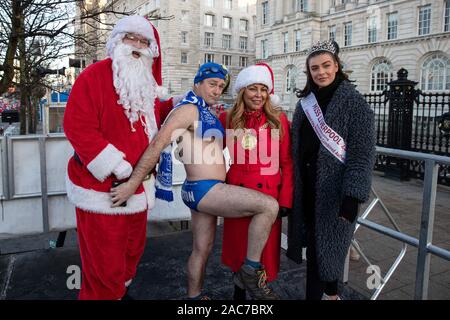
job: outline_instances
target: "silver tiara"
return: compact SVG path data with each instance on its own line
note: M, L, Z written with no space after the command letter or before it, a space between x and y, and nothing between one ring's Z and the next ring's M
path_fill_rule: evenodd
M308 51L308 56L316 52L321 51L325 51L335 54L336 50L336 48L332 41L328 40L324 40L326 41L319 41L311 47Z

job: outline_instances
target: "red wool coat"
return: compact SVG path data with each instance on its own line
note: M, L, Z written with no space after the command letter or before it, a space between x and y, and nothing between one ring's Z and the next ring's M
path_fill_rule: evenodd
M241 186L260 191L277 199L280 207L292 208L293 195L293 166L291 154L290 131L289 122L285 114L281 113L280 117L283 133L278 148L273 143L271 130L262 130L258 138L258 143L252 154L247 150L243 151L240 138L235 141L228 137L227 144L233 162L227 174L226 183ZM235 272L240 268L246 257L247 249L248 227L252 218L224 218L222 253L222 262ZM276 280L279 269L281 237L281 219L277 219L273 226L261 258L261 262L266 268L268 281ZM219 118L224 128L231 128L226 123L226 113L222 113ZM258 127L264 126L267 118L262 114ZM242 155L244 155L245 163L238 163L239 158L242 162ZM278 157L279 166L273 165ZM270 160L275 170L268 170L271 165ZM267 170L263 175L262 171L263 167ZM277 153L272 155L270 150Z
M81 161L77 161L73 156L69 161L66 188L69 200L79 208L90 212L110 214L131 214L147 210L147 202L142 185L137 189L136 194L129 199L126 207L112 208L109 192L113 181L117 180L112 171L123 158L134 167L149 144L149 139L139 121L134 123L135 132L132 132L130 123L124 112L122 105L118 104L119 97L113 85L112 60L108 58L91 65L80 74L73 87L68 100L64 116L64 130L67 138ZM161 103L157 98L154 104L155 116L158 127L172 108L172 99Z

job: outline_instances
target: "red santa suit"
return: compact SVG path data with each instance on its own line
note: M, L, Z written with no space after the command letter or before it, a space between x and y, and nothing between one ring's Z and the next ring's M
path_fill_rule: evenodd
M75 154L69 161L66 183L68 199L76 205L77 227L82 267L82 284L79 299L121 299L126 291L125 283L135 276L136 268L145 247L147 216L147 208L154 206L148 202L142 185L138 188L125 207L111 208L110 190L113 182L119 180L115 174L126 161L134 167L149 144L149 139L144 126L140 121L133 122L133 130L122 105L118 104L119 97L113 84L112 60L109 58L91 65L80 74L71 91L64 115L64 129L66 136L74 148ZM134 16L125 18L133 24L116 24L122 28L119 32L133 32L145 35L149 27L153 33L151 38L159 45L157 30L144 18L132 20ZM155 98L154 105L154 114L158 128L172 107L172 101L161 102ZM161 86L161 55L153 59L153 75L157 84ZM143 20L149 25L142 28Z
M243 150L239 139L231 146L230 153L233 162L226 176L226 183L256 190L271 196L277 199L280 207L291 208L293 195L293 171L290 147L289 123L285 114L281 113L280 118L283 131L279 147L272 147L271 129L258 131L266 124L266 115L262 112L258 114L257 110L251 115L246 112L246 128L252 128L261 133L257 135L257 147L252 150ZM222 262L236 272L242 265L247 254L248 232L251 217L243 218L225 218L223 227ZM277 219L273 225L261 257L261 263L265 266L268 282L276 279L280 263L281 229L281 219ZM273 175L261 175L261 169L271 167L266 158L261 160L259 155L267 155L269 159L275 157L268 150L279 151L279 168ZM226 129L226 113L221 113L220 118L221 122ZM242 164L238 163L238 154L244 154L246 161ZM254 153L257 162L251 160L250 152ZM257 152L260 147L265 150Z
M256 111L250 112L244 111L245 128L252 130L257 139L256 147L251 150L244 150L241 142L243 138L234 139L227 136L226 142L229 150L232 163L226 177L226 183L256 190L271 196L277 199L280 207L292 208L293 192L293 166L291 154L290 131L289 121L284 113L280 112L280 118L282 135L276 135L268 124L266 116L262 108ZM222 250L222 262L231 268L233 272L237 272L244 262L247 254L248 236L248 228L252 217L243 218L224 218ZM280 263L281 229L281 219L276 219L262 253L261 262L265 268L268 282L276 279ZM251 84L258 83L266 85L273 105L279 102L273 94L273 72L267 64L260 64L246 68L239 73L235 83L234 90L236 94L243 88ZM226 123L227 113L222 113L219 118L224 128L233 129L230 123ZM276 166L275 170L267 169Z

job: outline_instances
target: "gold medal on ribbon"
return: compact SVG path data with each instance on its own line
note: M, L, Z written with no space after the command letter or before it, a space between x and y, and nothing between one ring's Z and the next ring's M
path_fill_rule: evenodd
M248 132L245 132L241 141L242 148L246 150L251 150L255 148L257 144L257 137L254 135Z

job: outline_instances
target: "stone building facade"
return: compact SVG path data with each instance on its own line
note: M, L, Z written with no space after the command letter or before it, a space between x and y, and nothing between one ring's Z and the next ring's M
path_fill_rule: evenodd
M180 94L191 88L196 71L199 65L209 60L226 65L234 78L243 67L254 63L255 57L255 40L254 26L256 19L256 0L124 0L114 1L108 0L107 9L119 12L131 12L141 15L150 17L160 33L163 62L163 85L168 88L170 94ZM231 89L224 97L224 102L230 104L232 100ZM119 17L115 15L109 15L107 19L110 24L114 24ZM97 55L97 60L105 57L104 48L100 48L102 53ZM162 17L153 21L153 17Z
M450 0L318 0L258 0L255 39L257 61L265 61L273 67L275 75L275 91L283 100L283 105L286 109L293 108L297 99L293 92L293 88L303 88L306 81L305 69L306 49L319 40L332 39L336 40L340 46L340 54L344 67L361 92L380 92L386 88L386 83L395 78L397 72L401 67L409 71L409 79L419 81L418 88L427 91L450 91Z
M107 25L107 16L104 12L94 18L84 19L79 19L80 16L89 16L92 12L103 11L108 4L108 0L84 0L76 3L76 17L74 25L75 31L75 58L80 59L80 66L84 67L95 61L99 60L104 54L104 46L110 29Z

